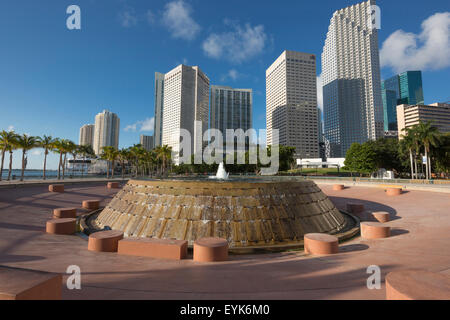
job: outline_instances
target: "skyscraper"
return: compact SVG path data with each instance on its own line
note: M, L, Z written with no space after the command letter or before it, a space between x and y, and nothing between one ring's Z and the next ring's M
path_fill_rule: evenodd
M145 150L149 151L153 149L154 145L154 137L152 136L140 135L140 143Z
M435 103L428 105L419 104L411 105L402 104L397 106L398 134L399 139L402 139L405 134L404 129L410 128L422 122L431 122L432 126L437 128L442 133L450 133L450 104L446 103Z
M116 114L105 110L101 113L97 114L95 118L95 122L94 143L93 148L96 154L98 155L102 153L102 148L106 146L112 146L118 149L119 139L119 134L120 120Z
M164 94L164 74L155 71L155 85L154 92L155 106L154 129L154 147L161 146L162 142L163 116Z
M208 129L209 109L209 78L202 72L198 66L190 66L180 65L164 75L164 90L162 144L171 147L175 155L173 159L174 163L179 164L180 160L180 129L186 129L191 135L191 154L202 150L203 144L203 133ZM195 126L195 121L201 121L201 128Z
M295 154L296 158L305 159L320 158L319 145L318 114L317 107L306 104L301 105L288 105L276 107L272 115L272 129L279 129L279 144L296 148Z
M273 114L278 106L297 106L299 105L313 109L317 113L315 109L317 106L316 56L312 54L285 50L266 71L266 117L267 137L266 139L267 145L272 145L272 131L273 125L272 120ZM317 122L315 122L314 133L317 133ZM296 127L300 130L300 125ZM314 120L317 121L317 115Z
M93 145L95 126L94 124L86 124L88 125L83 125L80 129L79 141L79 145L83 146L87 146L88 145L93 146Z
M224 144L226 139L226 129L241 129L245 132L252 127L252 89L236 89L226 86L211 86L210 128L222 131ZM249 146L249 139L247 139L246 146Z
M424 104L424 97L423 92L421 71L408 71L392 77L383 81L381 85L383 105L384 115L384 131L397 131L397 121L396 106L402 104L413 105Z
M363 143L369 140L375 140L384 136L384 127L381 88L377 29L372 27L372 5L376 4L375 0L370 0L336 11L331 19L322 55L323 99L324 109L324 129L325 137L330 141L331 157L345 157L346 152L353 142Z

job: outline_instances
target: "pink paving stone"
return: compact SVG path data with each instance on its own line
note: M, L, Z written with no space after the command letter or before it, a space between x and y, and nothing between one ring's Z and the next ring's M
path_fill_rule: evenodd
M45 222L52 218L52 209L60 207L79 207L83 199L101 199L103 204L107 204L115 193L105 187L105 182L96 185L66 186L68 192L49 196L47 186L7 189L0 189L0 264L64 274L68 265L74 264L79 266L83 272L83 290L69 290L63 285L62 299L71 299L251 299L385 299L385 286L383 281L382 290L368 290L366 286L367 276L366 267L375 264L381 267L383 279L389 272L408 269L412 266L433 272L448 270L450 263L448 248L450 241L450 205L449 194L419 191L411 191L399 197L388 197L382 188L368 188L355 186L342 192L332 190L332 185L319 185L339 209L345 210L347 202L362 202L366 210L390 212L393 219L389 224L393 228L392 237L381 240L366 240L359 238L340 244L340 253L323 257L306 256L303 252L274 253L250 255L230 255L228 261L211 264L198 264L189 259L174 261L119 255L115 253L100 253L87 251L87 241L77 236L57 236L45 234ZM395 234L397 228L405 232ZM63 284L68 279L64 275Z

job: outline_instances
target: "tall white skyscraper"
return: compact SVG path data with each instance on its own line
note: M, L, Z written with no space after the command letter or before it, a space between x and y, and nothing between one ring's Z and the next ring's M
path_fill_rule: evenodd
M190 132L191 136L191 154L202 150L203 144L202 140L204 132L208 129L209 109L209 78L196 66L190 66L180 65L164 75L164 88L162 144L171 147L175 154L173 161L179 165L180 137L180 129L182 128ZM195 126L195 121L200 121L202 124L201 128Z
M356 142L361 143L383 137L384 124L382 103L377 29L373 28L372 17L372 10L376 0L370 0L336 11L332 16L322 55L323 102L324 106L324 124L325 136L330 142L331 153L332 157L345 157L346 152L352 143Z
M280 130L280 126L287 125L282 119L289 120L289 130L284 130L283 134L288 135L279 140L280 144L296 142L296 151L297 155L304 155L309 154L309 157L315 157L318 146L317 117L317 101L316 58L313 54L291 51L284 51L270 67L266 71L266 116L267 136L266 141L268 146L272 144L272 128ZM289 119L289 115L296 116ZM274 121L275 114L277 119Z
M163 115L164 93L164 79L165 75L163 73L155 72L155 85L154 92L155 106L154 129L153 141L154 145L153 147L161 146L162 142L162 137Z
M79 141L79 145L83 146L87 146L88 145L93 146L94 135L95 129L95 125L93 124L86 124L88 125L83 125L80 129Z
M120 120L116 114L105 110L103 112L96 115L95 120L95 124L94 143L93 148L96 154L98 155L102 153L102 148L106 146L112 146L118 149L119 141L119 136Z

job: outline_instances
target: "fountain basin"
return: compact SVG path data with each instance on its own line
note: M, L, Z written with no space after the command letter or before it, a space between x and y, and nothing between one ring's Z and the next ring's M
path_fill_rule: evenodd
M230 248L249 248L289 246L302 245L304 235L308 233L340 234L349 228L349 221L334 205L313 181L261 181L256 179L252 181L215 181L165 180L151 181L131 180L117 194L104 210L89 219L88 224L90 228L97 229L109 228L122 231L125 237L146 237L150 238L186 240L191 247L198 238L215 237L227 239Z

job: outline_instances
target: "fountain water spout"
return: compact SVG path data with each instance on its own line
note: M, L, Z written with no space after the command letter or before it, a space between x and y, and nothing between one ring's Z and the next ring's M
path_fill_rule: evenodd
M222 161L219 165L218 172L217 170L216 176L210 176L211 179L226 180L228 180L229 174L230 173L227 173L224 167L224 163Z

